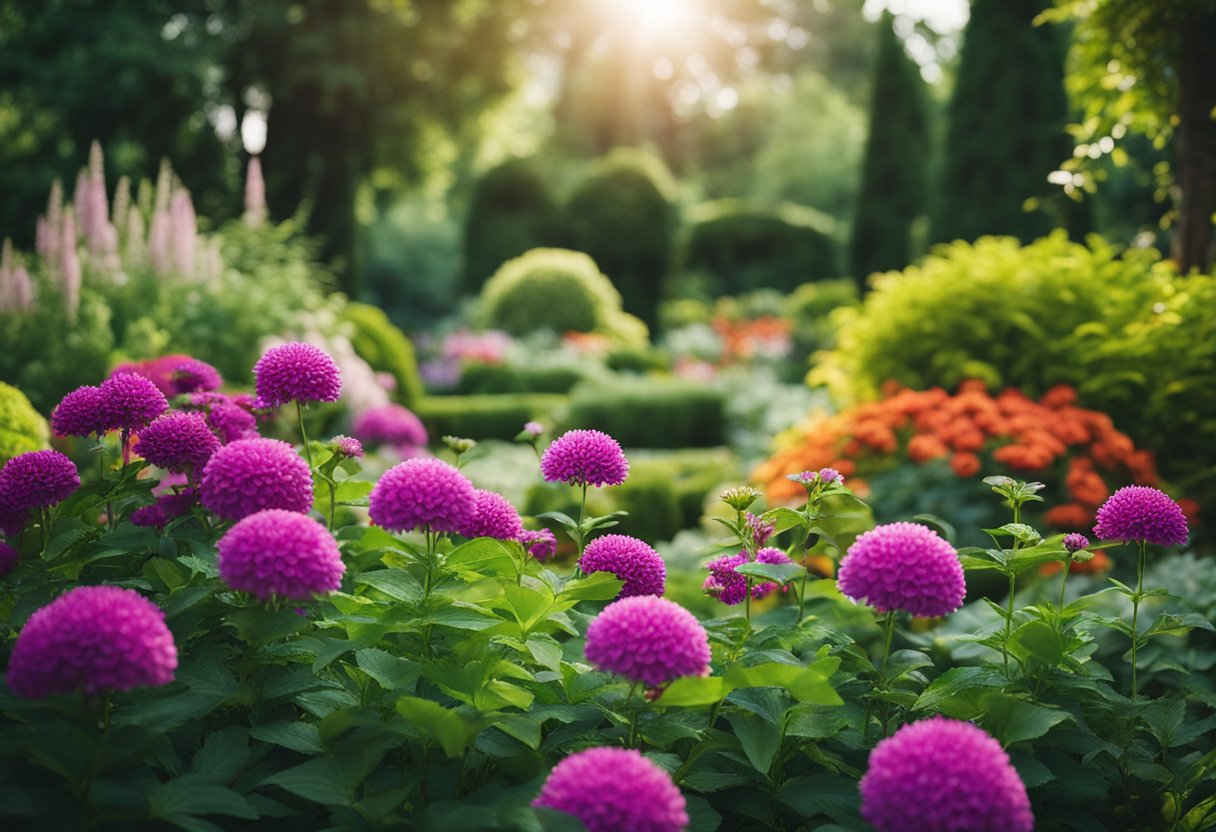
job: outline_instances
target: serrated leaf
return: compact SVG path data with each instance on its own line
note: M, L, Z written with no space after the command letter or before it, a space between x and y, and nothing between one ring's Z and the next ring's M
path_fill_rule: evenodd
M1067 712L1034 704L1001 692L994 691L984 695L979 704L985 714L981 723L984 728L1006 746L1022 741L1034 739L1044 735L1054 726L1071 718Z
M414 576L404 569L392 568L363 572L356 576L355 583L368 586L396 600L412 604L419 604L424 599L424 588Z
M802 577L807 571L802 565L795 563L770 564L766 563L751 562L742 564L736 567L735 571L742 575L763 578L781 585Z
M484 726L481 719L467 717L460 713L429 700L407 696L397 700L396 711L417 729L424 737L437 741L450 759L463 753L468 746Z

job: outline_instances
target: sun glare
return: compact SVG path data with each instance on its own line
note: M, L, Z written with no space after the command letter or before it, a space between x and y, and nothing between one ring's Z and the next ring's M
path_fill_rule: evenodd
M620 19L635 26L640 33L652 36L659 35L678 29L690 17L694 0L600 0L612 9L613 13Z

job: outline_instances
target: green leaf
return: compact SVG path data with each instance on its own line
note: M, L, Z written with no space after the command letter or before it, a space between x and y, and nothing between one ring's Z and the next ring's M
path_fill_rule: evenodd
M1022 741L1037 738L1047 733L1053 726L1071 718L1067 712L1034 704L1001 692L994 691L984 695L979 704L985 714L982 723L983 727L1006 746Z
M256 739L296 751L303 754L314 755L324 754L325 749L321 742L317 725L313 723L295 722L276 722L259 725L250 729L249 735Z
M739 565L735 571L743 575L763 578L780 584L784 584L802 577L806 570L802 565L795 563L772 564L752 562Z
M921 513L911 517L912 521L935 528L939 531L942 537L948 541L953 543L957 538L957 533L955 527L947 521L931 513Z
M258 819L258 814L242 795L230 789L212 784L201 778L193 775L188 775L156 785L148 795L149 811L152 816L189 829L189 820L196 816L212 814L251 820Z
M542 832L587 832L586 828L577 817L571 814L543 807L533 807L532 809Z
M469 718L456 711L429 700L407 696L397 700L396 711L417 729L423 737L437 741L450 759L463 753L468 746L484 726L482 720Z
M366 648L355 652L357 666L386 690L396 690L406 686L417 678L422 668L418 664L376 648Z
M774 534L779 534L792 528L805 528L807 524L807 516L802 512L786 507L778 507L764 513L764 519L774 526Z
M554 599L547 589L538 589L519 585L509 584L503 587L503 595L522 632L527 633L540 620L553 604Z
M723 699L729 691L722 677L701 677L689 676L676 679L665 688L662 694L654 704L661 706L672 706L695 707L715 704Z
M803 818L812 818L824 814L834 820L845 820L856 821L859 813L859 796L856 780L832 774L816 774L809 776L792 777L783 784L776 797Z
M528 636L525 646L537 663L552 671L559 672L562 658L562 645L551 636L543 633L536 633Z
M730 690L742 688L771 686L785 688L792 697L801 702L825 705L839 705L844 703L827 680L839 666L841 660L837 656L818 660L807 667L773 662L747 667L736 664L731 666L725 676L726 684Z
M261 781L261 785L277 785L294 794L312 802L328 806L351 806L351 797L347 792L345 784L345 773L337 760L329 756L313 759L299 765L274 774Z
M1160 614L1148 630L1143 634L1145 638L1158 635L1169 635L1182 636L1197 628L1211 631L1215 629L1210 621L1198 613L1179 614L1171 613Z
M1065 655L1065 645L1059 633L1053 628L1042 621L1034 620L1020 626L1010 635L1010 650L1023 659L1032 657L1049 666L1056 666Z
M432 623L456 629L477 631L487 629L502 623L502 619L478 606L460 602L456 602L452 606L439 609L427 615L425 619Z
M445 567L458 568L476 571L485 569L513 575L515 568L515 561L505 543L494 538L482 537L467 542L457 547L445 556L444 561Z
M232 781L250 758L247 730L239 726L230 726L210 734L194 758L191 773L210 783L226 784Z
M752 714L739 712L731 715L729 720L751 765L759 772L767 777L770 768L781 745L782 737L781 729L764 718Z
M369 586L393 599L411 604L418 604L424 599L424 589L417 579L407 571L403 569L382 569L359 573L354 580L356 584Z
M955 667L945 672L935 680L920 694L913 708L918 711L941 711L947 701L969 690L1003 687L1007 681L1001 672L993 668L981 667Z
M611 600L617 597L624 582L610 572L595 572L582 578L570 581L561 590L560 597L564 599L580 600Z

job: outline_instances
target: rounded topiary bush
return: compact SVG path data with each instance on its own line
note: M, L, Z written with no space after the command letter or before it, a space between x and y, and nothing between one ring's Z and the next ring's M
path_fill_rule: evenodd
M772 211L750 209L732 200L722 200L701 208L701 218L691 226L682 254L682 272L703 275L707 284L704 288L712 295L732 294L764 288L792 291L803 283L839 277L836 243L832 237L832 220L810 209L788 204Z
M343 312L343 318L354 327L351 342L355 350L374 370L386 372L393 376L397 384L393 398L408 406L416 403L423 396L423 387L412 343L404 333L390 321L385 313L377 307L361 303L348 303Z
M47 422L34 408L27 397L17 388L0 381L0 465L15 456L30 451L47 448L49 433Z
M592 256L622 295L625 310L652 327L657 323L658 304L664 297L677 218L672 206L670 176L656 158L636 151L617 150L593 167L571 197L567 213L573 247Z
M535 248L562 244L561 215L557 203L534 161L526 159L511 159L484 173L474 185L464 229L462 291L468 294L476 294L488 278L505 262Z
M535 249L502 265L486 284L481 297L481 312L486 324L520 336L536 330L591 332L606 324L620 305L620 296L592 259L583 253L561 249Z

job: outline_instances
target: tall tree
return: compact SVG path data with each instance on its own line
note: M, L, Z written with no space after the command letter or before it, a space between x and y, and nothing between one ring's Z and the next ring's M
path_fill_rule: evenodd
M1129 131L1149 137L1159 149L1172 146L1173 166L1161 179L1172 196L1176 213L1171 254L1182 270L1208 269L1216 259L1216 0L1059 0L1048 18L1075 22L1073 62L1068 87L1085 111L1080 138L1084 152L1076 155L1066 166L1083 174L1094 159L1109 153L1118 165L1126 155L1120 144Z
M932 240L973 239L986 234L1014 235L1026 242L1042 235L1067 218L1053 218L1047 211L1026 209L1054 197L1068 202L1047 179L1072 149L1064 128L1068 119L1068 103L1064 88L1065 30L1035 25L1035 20L1051 0L975 0L964 36L955 90L948 109L948 124L931 233Z
M874 272L901 269L912 260L912 223L926 211L926 163L930 148L926 90L917 65L909 58L893 29L893 18L887 13L879 30L880 45L875 69L870 114L870 130L850 245L851 272L864 289L866 277Z

